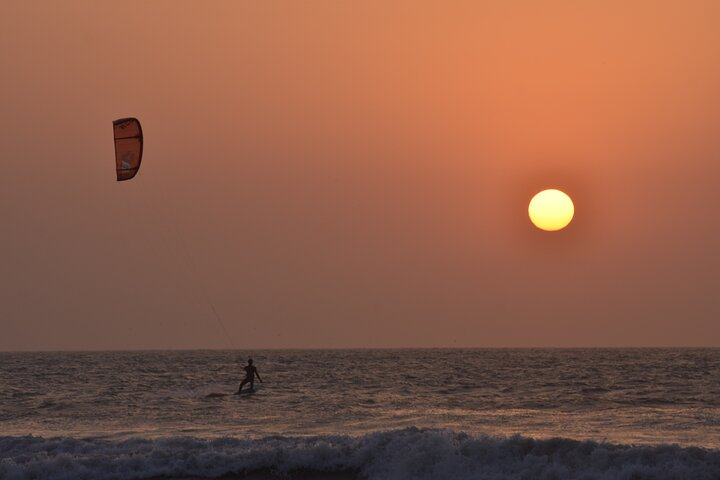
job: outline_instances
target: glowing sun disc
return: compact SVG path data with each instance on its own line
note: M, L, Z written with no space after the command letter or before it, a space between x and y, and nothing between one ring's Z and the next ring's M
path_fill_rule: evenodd
M535 226L546 231L556 231L565 228L571 221L574 215L574 205L570 197L562 191L555 189L549 189L537 193L531 200L528 208L528 212L530 219Z

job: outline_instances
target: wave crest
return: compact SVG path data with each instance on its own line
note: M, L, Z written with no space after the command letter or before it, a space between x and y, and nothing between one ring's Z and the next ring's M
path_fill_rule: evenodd
M482 480L526 479L641 480L691 479L698 480L720 478L720 451L674 445L652 446L627 446L559 438L538 440L522 437L498 438L465 434L451 431L409 428L403 430L372 433L357 437L341 436L287 437L278 436L252 440L231 438L205 439L185 437L115 441L92 439L21 437L0 437L0 478L9 480L42 479L62 480L105 479L120 480L187 477L204 478L253 476L259 474L288 478L322 472L351 475L359 478L377 480L473 479Z

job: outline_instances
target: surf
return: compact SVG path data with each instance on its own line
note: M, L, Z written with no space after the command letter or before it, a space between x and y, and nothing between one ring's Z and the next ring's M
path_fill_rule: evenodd
M276 436L255 439L178 437L155 439L136 438L120 441L60 437L47 439L33 436L0 437L0 478L45 480L113 478L119 480L162 478L265 478L306 479L320 476L327 479L352 478L376 480L404 480L469 479L504 480L523 478L602 479L628 478L666 480L681 478L720 478L720 450L673 445L635 446L559 438L535 439L520 436L492 437L445 430L408 428L401 430L375 432L357 436L331 435L302 437Z

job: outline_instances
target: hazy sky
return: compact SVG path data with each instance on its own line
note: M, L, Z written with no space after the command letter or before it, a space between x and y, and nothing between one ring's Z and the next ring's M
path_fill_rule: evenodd
M85 2L4 1L0 18L0 219L0 350L150 348L619 346L720 345L720 187L720 1L534 1L400 2L381 1ZM142 170L133 181L115 182L111 121L129 115L141 119L146 139ZM563 189L575 199L576 218L567 230L543 233L528 222L527 205L534 192L551 187ZM225 335L212 307L227 328Z

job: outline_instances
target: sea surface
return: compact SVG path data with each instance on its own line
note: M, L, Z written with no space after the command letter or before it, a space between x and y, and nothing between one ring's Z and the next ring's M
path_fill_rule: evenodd
M145 479L149 478L350 479L568 479L720 479L720 349L412 349L386 350L153 351L146 352L0 353L0 479ZM234 395L250 352L264 381L250 394Z

